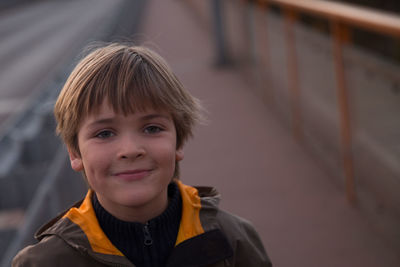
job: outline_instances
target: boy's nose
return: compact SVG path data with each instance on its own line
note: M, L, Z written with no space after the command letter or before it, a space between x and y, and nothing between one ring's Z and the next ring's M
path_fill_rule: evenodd
M139 158L144 156L146 152L143 146L140 142L131 138L127 137L128 138L124 138L123 142L121 142L120 147L118 154L118 158L123 159L134 159Z

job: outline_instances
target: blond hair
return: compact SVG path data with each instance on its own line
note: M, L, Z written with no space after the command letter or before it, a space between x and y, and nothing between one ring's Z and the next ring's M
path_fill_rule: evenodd
M177 135L177 148L181 148L186 141L193 133L193 125L201 119L201 106L198 100L187 91L171 70L163 58L153 51L143 46L130 46L122 44L114 43L96 49L91 52L79 62L70 75L60 93L54 108L54 112L57 123L57 132L68 147L79 153L77 136L80 124L85 117L92 112L96 112L104 100L108 100L111 106L116 113L122 112L124 115L149 108L166 110L170 113L173 119Z

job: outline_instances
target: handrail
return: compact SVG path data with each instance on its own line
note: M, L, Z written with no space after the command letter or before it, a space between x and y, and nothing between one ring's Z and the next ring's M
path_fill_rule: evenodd
M354 5L323 0L244 0L244 2L259 4L260 8L267 10L272 6L277 6L282 9L282 16L284 20L285 26L284 30L286 47L286 52L288 59L288 76L293 134L297 141L302 141L302 118L300 101L301 89L298 83L299 78L298 73L297 58L295 46L296 40L293 29L295 22L299 19L298 14L305 14L326 19L330 25L332 40L332 52L336 81L336 85L338 104L337 108L340 122L341 156L343 165L343 172L345 179L346 194L349 202L355 204L357 200L355 185L355 176L353 167L352 142L352 130L351 117L349 105L348 86L344 70L343 47L347 45L351 42L351 28L358 28L390 36L394 38L400 38L400 16L390 13Z
M362 28L368 30L390 35L396 37L400 37L400 17L397 15L389 12L379 11L372 9L349 4L347 3L341 3L317 0L258 0L258 3L263 4L273 4L281 6L284 8L293 9L313 15L320 16L336 22L342 23Z

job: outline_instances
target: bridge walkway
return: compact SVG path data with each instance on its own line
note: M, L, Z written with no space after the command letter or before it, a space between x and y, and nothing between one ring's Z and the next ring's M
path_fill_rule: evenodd
M332 182L332 177L298 144L294 140L290 132L275 116L235 68L220 69L214 66L214 49L207 26L194 19L188 1L166 0L149 1L143 23L140 37L144 43L154 47L161 55L165 57L185 86L196 96L201 99L208 112L209 123L197 128L194 138L185 146L185 158L182 163L182 180L187 184L216 186L222 194L222 207L251 220L260 234L275 266L333 267L378 266L400 266L399 251L389 245L374 229L357 209L349 204L342 189Z

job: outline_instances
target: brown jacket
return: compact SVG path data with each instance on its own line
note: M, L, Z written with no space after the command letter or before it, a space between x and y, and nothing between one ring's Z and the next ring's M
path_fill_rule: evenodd
M167 266L207 266L220 267L225 266L262 267L272 266L258 235L250 223L241 218L218 209L219 195L214 188L206 187L189 187L177 181L183 202L182 217L175 247L168 260ZM91 196L93 192L89 191L85 199L41 228L35 236L40 242L34 245L27 247L18 253L14 259L12 266L17 267L55 266L59 267L108 266L134 266L109 240L100 228L91 203Z

